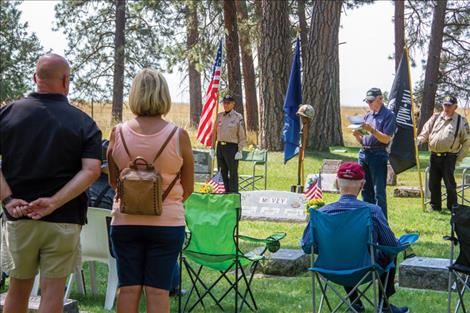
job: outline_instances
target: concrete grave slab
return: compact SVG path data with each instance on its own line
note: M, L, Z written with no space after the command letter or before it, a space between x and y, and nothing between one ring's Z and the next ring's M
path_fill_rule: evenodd
M444 291L448 289L448 273L449 259L422 257L414 257L403 261L399 266L399 283L400 287L404 287L420 289L426 289Z
M283 191L278 191L263 190L259 191L255 191L241 192L242 216L243 219L256 220L286 222L305 222L307 218L305 210L306 197L302 194Z
M304 272L310 265L310 256L305 254L302 250L298 249L279 249L276 253L270 254L268 252L266 259L261 261L257 271L267 275L290 277L295 276ZM259 254L263 248L260 247L247 254Z

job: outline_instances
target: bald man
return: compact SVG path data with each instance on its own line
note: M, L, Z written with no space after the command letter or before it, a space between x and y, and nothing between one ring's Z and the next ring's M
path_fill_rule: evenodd
M54 54L48 54L39 58L33 79L37 86L36 90L21 100L15 101L0 109L0 153L2 161L0 172L0 197L6 222L4 230L5 234L2 245L8 248L2 259L2 269L10 274L10 283L3 310L6 313L27 313L28 301L36 273L40 270L41 278L41 300L39 313L55 313L63 312L63 300L66 277L80 265L80 252L79 247L81 226L86 222L87 198L84 190L100 176L101 150L101 133L92 119L80 110L70 105L67 98L71 76L69 63L61 56Z

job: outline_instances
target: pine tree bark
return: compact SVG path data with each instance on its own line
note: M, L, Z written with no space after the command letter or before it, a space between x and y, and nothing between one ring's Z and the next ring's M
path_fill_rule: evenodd
M242 89L241 80L240 57L238 34L238 29L235 4L234 0L224 0L224 13L225 35L226 50L229 94L235 99L235 110L243 115L244 115L244 111Z
M197 61L194 58L191 52L188 56L189 93L190 97L190 123L191 127L197 127L199 123L202 106L201 77L200 73L196 68ZM192 49L195 44L197 44L199 38L197 8L197 1L192 0L188 2L187 21L187 48L188 50Z
M394 4L395 8L394 20L395 36L395 70L397 70L402 56L405 44L405 25L404 18L405 4L404 0L395 0Z
M299 21L300 34L301 44L301 48L302 70L305 75L307 60L306 61L307 56L308 36L308 25L306 20L305 11L305 0L298 0L298 8L297 13Z
M439 74L440 54L441 54L443 37L446 8L447 4L447 0L439 0L433 10L433 19L431 27L431 33L427 60L426 64L424 84L423 96L418 126L418 133L421 131L426 121L430 118L433 113L437 88L437 83Z
M245 100L246 119L247 129L251 131L258 131L258 107L256 89L256 80L253 62L252 48L247 27L245 25L248 19L248 14L245 0L235 0L238 23L240 47L241 49L241 54Z
M311 104L315 110L315 115L309 133L309 137L310 147L322 151L328 151L329 147L333 145L343 145L342 131L341 128L339 76L339 55L338 38L342 5L342 1L313 1L313 11L309 36L307 62L304 84L305 103Z
M288 1L279 1L263 0L262 3L261 42L260 47L261 57L259 61L261 68L261 92L260 121L259 142L261 147L273 151L279 151L283 149L282 137L281 139L283 124L283 107L284 97L287 87L291 63L291 41L289 28Z
M116 9L115 20L114 56L115 64L114 63L113 84L112 115L113 120L120 122L122 121L123 98L124 80L124 72L125 50L125 28L126 16L125 12L126 8L126 0L115 0Z

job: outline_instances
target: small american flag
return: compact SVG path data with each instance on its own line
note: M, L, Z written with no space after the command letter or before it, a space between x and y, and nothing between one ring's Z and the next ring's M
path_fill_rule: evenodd
M311 177L308 179L306 188L305 189L304 194L307 198L308 200L315 199L322 199L323 197L322 191L318 184L318 177L316 174L313 178Z
M213 120L212 122L213 113L215 108L218 103L217 99L218 95L220 79L221 70L222 48L222 41L220 41L219 46L217 53L215 62L213 66L211 81L206 92L205 99L205 103L202 110L201 117L198 128L197 139L201 143L206 146L211 146L212 142Z
M218 171L217 174L212 177L207 183L214 188L213 191L213 193L225 193L225 189L221 173L222 172Z

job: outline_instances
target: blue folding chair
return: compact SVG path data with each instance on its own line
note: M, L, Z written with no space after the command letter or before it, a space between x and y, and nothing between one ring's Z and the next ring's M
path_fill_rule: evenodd
M358 313L352 305L360 299L364 299L372 305L377 312L381 312L384 304L388 302L386 298L385 287L388 281L389 271L396 265L391 261L385 268L375 262L375 256L380 251L393 256L404 250L418 239L418 234L405 235L401 238L398 246L393 247L377 245L373 241L373 227L370 209L366 207L339 213L332 215L312 209L310 211L311 242L314 253L312 253L312 265L309 269L312 273L313 305L313 313L322 312L324 301L330 312L336 312L346 305L346 310ZM328 289L332 290L341 301L334 308L327 294ZM332 283L345 287L352 287L351 291L344 297L335 287ZM316 305L316 280L318 282L321 293L321 298L318 311ZM368 298L365 293L372 285L374 300ZM351 304L348 299L355 291L359 295ZM377 290L382 290L383 297L378 304ZM386 278L383 285L379 278L385 272ZM362 290L358 289L362 285Z

